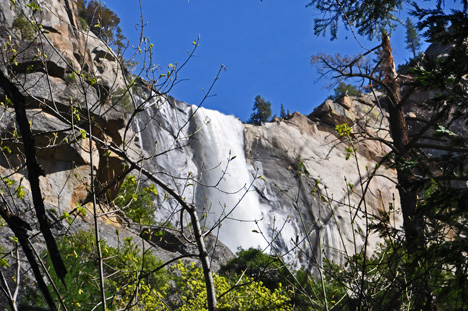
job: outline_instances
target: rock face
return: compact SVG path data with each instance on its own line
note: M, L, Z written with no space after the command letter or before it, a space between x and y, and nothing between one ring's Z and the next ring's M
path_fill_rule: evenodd
M344 97L336 102L327 101L307 117L298 113L261 126L244 125L237 119L214 111L187 105L172 98L151 92L145 87L130 91L138 110L134 114L114 98L125 89L126 82L116 55L107 45L91 33L84 31L78 21L76 2L69 0L39 0L40 12L17 3L11 10L9 1L0 2L0 43L3 48L1 70L5 75L8 69L14 73L15 84L27 101L27 115L35 141L38 160L45 174L40 178L42 195L55 231L61 233L89 228L92 222L89 194L93 186L97 189L101 211L109 212L122 180L113 181L129 167L129 159L139 163L172 188L185 201L197 207L209 250L218 249L213 256L215 268L227 261L238 248L259 247L269 252L282 255L293 264L306 266L311 269L325 257L338 262L368 244L370 253L377 237L366 235L365 215L377 215L388 210L398 198L394 184L395 174L393 170L380 167L378 177L369 178L388 149L378 141L360 140L361 136L339 137L334 129L337 124L348 123L354 130L388 140L388 122L371 97ZM0 174L11 181L10 189L15 189L8 199L12 211L32 225L34 232L39 230L32 214L22 141L18 134L14 108L7 104L2 111L0 125L2 154L0 158ZM192 246L185 246L179 232L167 230L164 240L144 237L153 244L155 254L164 260L195 252ZM155 217L162 222L170 222L177 228L186 227L189 222L180 212L180 203L167 195L167 190L158 187L159 194L154 203L160 206ZM120 214L115 213L100 222L102 234L109 244L116 243L115 229L144 243L136 226L124 226ZM25 30L12 25L23 16L36 19L46 32L40 37L27 37ZM76 208L81 203L88 211L88 217L79 216L72 225L58 218ZM6 228L0 230L3 242L13 234ZM19 189L27 194L15 202ZM397 226L401 220L395 213L393 221ZM127 160L115 150L120 150L129 156ZM0 88L1 98L5 101L4 89ZM151 183L145 178L141 178L143 184ZM227 247L219 246L221 240Z
M366 240L365 235L366 229L364 211L375 215L387 211L394 197L398 195L393 183L389 180L395 178L395 171L383 168L379 169L382 176L372 178L364 195L364 189L375 166L389 150L381 143L355 140L352 145L335 133L334 126L346 122L351 125L359 120L369 132L380 122L386 123L385 117L376 114L372 107L362 103L363 99L346 97L343 101L349 101L349 106L327 101L315 110L311 117L314 121L296 112L284 121L268 123L261 127L246 125L246 153L249 160L268 181L256 184L256 189L260 194L261 202L271 206L270 222L276 220L276 225L281 237L272 242L279 249L293 249L302 245L297 241L311 243L301 253L312 264L319 259L317 254L321 254L337 262L341 262L343 254L352 254L367 242L371 249L376 240L372 235ZM351 154L348 159L346 148L356 148L356 155ZM288 230L286 226L291 226L292 231ZM362 117L366 115L367 121ZM396 223L400 221L397 216ZM366 98L367 103L371 102Z
M367 236L365 214L378 215L388 211L399 195L392 181L395 177L395 170L378 167L379 176L369 179L379 162L389 150L383 143L352 136L352 141L345 137L339 138L334 126L348 120L353 126L353 132L371 133L383 139L388 139L387 121L385 115L381 115L370 97L345 98L347 105L327 101L309 117L295 113L284 120L280 119L260 126L245 125L231 116L226 116L214 111L187 105L172 99L158 99L150 103L151 108L138 117L134 126L138 144L152 159L147 164L153 171L164 172L161 178L197 206L205 227L210 228L222 220L222 225L216 228L218 237L234 252L237 248L260 247L280 255L287 254L285 258L292 263L304 265L313 269L322 255L337 262L342 262L345 254L350 255L367 243L370 254L377 239L371 234ZM160 220L180 225L177 214L178 203L169 201L161 201ZM392 222L398 226L401 221L399 215L394 212ZM356 149L356 155L349 153L349 148ZM331 108L340 106L343 110Z
M119 131L125 127L125 116L114 107L109 106L109 102L102 93L110 90L111 83L116 88L123 88L125 84L122 72L114 54L103 42L91 33L85 31L76 23L78 19L75 1L65 1L36 1L41 10L36 12L20 3L11 7L9 1L3 1L0 5L1 18L0 31L0 45L6 47L3 52L3 66L9 67L16 74L17 84L28 102L28 115L36 141L40 162L46 172L46 177L42 179L46 191L45 201L57 206L59 213L72 209L88 195L86 189L89 185L89 166L92 161L94 169L99 168L103 154L93 146L92 151L86 139L82 139L70 130L72 121L86 125L79 120L85 119L85 102L89 105L94 129L93 133L103 139L110 138L118 142L122 140ZM22 152L18 140L14 139L15 130L13 109L7 108L2 116L9 121L1 124L2 138L11 141L7 143L14 155ZM34 17L35 21L43 27L45 35L41 40L34 38L34 28L31 29L33 33L30 38L24 38L22 28L15 26L15 21ZM90 79L100 79L101 83L93 84ZM16 59L16 64L10 63L10 59ZM9 165L3 162L4 168Z
M48 220L57 239L61 236L83 230L90 230L93 226L92 206L90 196L92 187L104 193L98 197L99 212L110 213L114 208L110 203L117 194L122 180L113 181L126 169L124 159L108 148L111 144L117 148L126 149L126 153L137 158L142 152L131 139L125 144L126 137L132 137L132 130L127 134L130 112L126 106L129 95L124 93L127 83L117 57L107 44L90 32L83 29L77 14L76 0L38 0L39 9L34 11L20 0L10 7L10 1L0 1L0 44L2 48L0 69L4 76L9 77L26 101L26 113L35 142L37 160L44 174L40 179L40 186ZM30 235L39 233L33 244L40 254L44 249L32 202L22 138L19 131L14 108L8 103L4 90L5 86L0 86L0 100L2 104L0 128L1 138L0 171L5 199L2 206L25 221L31 228ZM132 224L123 224L121 213L117 212L99 219L100 234L109 246L118 247L119 238L131 237L137 245L147 247L149 243L140 238L141 228ZM154 243L152 250L161 260L167 261L193 251L191 247L167 250ZM216 270L234 255L217 240L220 250L212 260L212 267ZM1 226L0 233L2 250L14 249L15 245L12 241L14 234L7 226ZM87 216L68 215L81 206L87 211ZM27 22L25 27L19 21L33 20L42 27L42 34L38 35L39 29ZM28 267L24 265L30 279L34 279ZM212 237L209 244L213 250ZM94 141L90 143L91 134ZM0 305L5 305L0 299Z

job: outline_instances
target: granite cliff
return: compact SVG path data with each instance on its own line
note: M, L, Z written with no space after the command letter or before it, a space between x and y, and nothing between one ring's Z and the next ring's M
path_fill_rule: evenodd
M389 149L382 141L362 139L361 132L389 141L388 121L377 104L376 95L346 96L336 101L327 100L308 116L296 113L260 126L245 125L234 117L180 102L149 87L147 82L132 79L123 72L118 56L102 41L90 32L84 30L78 19L75 2L70 0L41 1L37 1L40 11L26 6L20 1L10 9L10 2L0 2L0 44L2 48L1 74L10 81L0 84L2 103L0 130L2 152L0 160L4 210L26 222L31 229L28 234L38 236L34 243L40 253L43 249L32 201L24 140L19 130L17 112L11 103L8 89L14 87L24 99L26 114L35 143L36 157L41 169L40 187L48 221L57 237L93 227L93 191L97 198L101 236L111 245L117 245L116 228L123 235L134 238L140 246L151 240L152 252L165 262L179 255L196 253L196 247L188 243L181 231L190 221L181 215L180 203L165 188L158 185L155 219L162 225L172 224L164 239L153 239L142 233L143 228L129 220L112 203L117 195L125 172L137 175L146 186L154 182L141 175L136 165L146 170L169 186L181 198L197 208L202 228L206 234L206 245L216 269L234 254L237 248L259 247L271 253L283 256L286 261L296 266L302 265L311 270L325 257L339 263L368 243L370 254L378 237L367 234L366 216L383 214L393 207L392 222L399 227L401 220L398 211L398 193L394 185L395 170L378 165ZM41 35L27 37L14 23L21 18L34 20ZM13 233L7 225L0 229L4 249L14 249ZM353 135L340 137L334 128L344 122L353 127ZM87 213L77 213L78 208L85 208ZM369 178L378 168L378 175Z

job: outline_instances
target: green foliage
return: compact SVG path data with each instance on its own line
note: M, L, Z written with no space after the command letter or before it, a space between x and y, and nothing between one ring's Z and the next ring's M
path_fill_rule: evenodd
M346 95L353 96L360 96L362 93L358 88L351 84L347 84L344 82L340 82L334 89L334 96L331 96L331 99L336 100Z
M7 189L4 189L1 185L0 188L0 194L2 194L6 192L10 194L12 196L16 196L16 198L20 199L24 199L26 195L26 192L24 186L22 186L23 178L21 178L18 182L13 179L7 178L1 178L1 182L5 185Z
M142 187L135 177L136 176L128 175L122 184L118 195L114 202L118 207L123 209L125 215L135 222L145 225L155 224L154 215L156 208L153 202L154 197L158 195L158 193L154 185L147 187Z
M296 160L295 168L296 172L300 175L304 175L309 176L310 174L310 173L307 169L305 165L301 156L299 155Z
M78 12L80 20L84 29L88 28L99 37L105 41L115 44L114 33L118 32L120 20L118 16L101 2L97 0L78 0ZM120 30L119 38L116 39L120 41L118 46L123 42L124 38Z
M340 303L336 308L342 310L355 310L356 306L364 310L467 310L468 306L466 302L468 283L467 279L468 263L466 258L467 248L468 191L465 184L468 174L466 149L468 145L466 137L467 82L468 60L466 52L468 48L468 1L462 1L464 5L445 14L442 1L437 1L438 5L429 9L423 9L414 4L416 10L412 13L419 21L417 28L429 41L439 43L441 54L429 53L423 58L408 64L408 80L402 79L402 99L409 89L430 94L430 98L418 104L418 109L425 109L422 115L429 116L428 124L433 126L420 133L413 126L410 140L404 152L399 151L399 146L385 159L397 168L403 218L405 222L403 231L390 225L391 214L385 211L376 216L369 228L377 231L385 241L370 259L362 254L348 257L344 268L332 265L324 266L325 277L320 280L329 283L327 278L345 290ZM336 38L339 23L357 30L359 34L372 38L391 30L395 15L401 8L402 1L382 1L377 5L371 1L317 1L309 3L323 13L314 26L317 33L331 31L332 39ZM417 51L418 33L413 25L408 25L406 43L415 56ZM348 139L347 158L355 153L349 129L343 126L336 129L340 137ZM435 136L422 141L415 139L418 135ZM387 44L386 51L387 60L391 60L391 50ZM321 297L327 302L331 299L328 294ZM379 72L368 71L378 78ZM437 152L430 151L432 142ZM342 67L336 66L340 76ZM395 130L394 137L401 135Z
M161 262L147 252L143 254L140 248L130 238L126 238L115 247L111 247L101 240L101 244L104 260L106 297L108 297L108 310L121 310L129 306L131 310L207 310L207 297L203 271L193 263L188 266L180 261L171 268L171 275L165 269L159 269ZM66 288L53 273L52 277L68 310L92 310L100 301L99 284L94 235L88 231L63 238L58 245L68 270L65 280ZM259 281L245 275L238 283L243 285L230 290L239 279L214 274L214 282L217 295L221 296L218 302L218 310L290 310L289 298L281 283L277 283L274 290L269 289ZM32 288L25 303L39 307L45 305L43 299ZM47 257L46 266L51 270L51 262Z
M398 24L398 14L402 7L403 0L383 0L378 2L361 0L357 1L347 0L340 1L330 0L313 0L306 7L313 7L323 14L320 18L316 18L314 29L316 35L325 34L328 28L330 32L332 40L336 39L339 26L342 22L347 30L352 25L353 29L357 29L357 33L370 39L381 36L383 31L392 31Z
M26 4L26 7L29 7L33 12L37 11L41 11L41 9L37 2L33 1L29 2L31 3Z
M5 258L9 255L10 251L7 250L7 249L0 245L0 268L7 268L11 266ZM4 219L0 217L0 222L4 223Z
M138 61L131 59L126 59L122 56L129 44L127 39L123 33L122 29L119 27L120 21L119 17L111 10L104 5L101 1L95 0L78 0L78 11L79 15L78 17L82 27L85 31L90 30L103 40L108 42L114 49L127 77L133 69L138 65Z
M284 118L288 115L290 114L289 109L286 111L283 105L284 104L281 104L280 117L280 118Z
M269 120L272 114L271 105L272 104L259 95L257 95L255 99L254 106L252 110L254 111L251 115L250 119L246 123L257 125L261 125Z
M121 28L117 26L116 31L115 39L116 39L114 44L115 46L115 51L119 56L123 55L123 53L126 47L125 43L126 39L126 38L123 33Z
M345 151L346 151L346 160L350 160L348 159L353 155L355 155L356 149L354 146L353 141L351 135L351 131L352 129L348 124L344 123L343 124L339 124L335 126L335 130L339 136L340 138L344 138L348 144L348 145Z
M218 296L218 310L291 310L287 294L280 282L275 290L271 290L258 281L248 276L244 276L239 282L242 286L235 287L232 291L228 291L234 286L238 280L234 278L230 279L224 276L213 274L215 289ZM187 267L183 262L180 262L172 268L174 271L181 275L174 278L175 284L175 305L177 309L182 311L195 310L207 310L207 302L206 289L203 277L203 271L193 263Z
M89 30L89 26L86 21L82 16L78 16L80 23L83 29L83 30L87 31Z
M118 105L122 107L127 111L133 111L133 106L131 101L130 94L129 90L120 88L119 89L113 92L112 91L111 97L113 106L114 105Z
M14 20L12 25L13 29L15 29L19 32L21 36L21 40L28 41L34 40L33 39L35 34L35 30L33 25L32 23L21 16L17 16Z
M406 29L406 49L407 49L412 52L414 58L415 57L416 57L418 52L422 45L421 43L421 39L418 32L415 27L410 18L407 18L405 25Z
M226 265L221 268L220 273L229 277L230 279L235 280L242 275L246 275L259 282L272 291L279 289L286 290L288 298L287 304L292 306L293 310L326 310L326 300L330 306L337 305L341 297L346 296L346 287L342 284L330 276L325 276L324 282L302 269L298 271L292 272L277 259L263 253L257 249L251 248L247 250L241 250L237 253L237 257L229 261ZM325 297L323 287L325 287Z
M452 266L453 262L449 261L440 261L440 252L444 250L439 246L433 248L436 252L432 252L430 248L416 255L407 254L405 245L398 240L391 240L385 239L370 258L365 258L362 253L357 254L348 258L344 267L329 262L325 263L323 270L324 275L325 291L320 291L318 279L313 280L306 292L316 293L316 300L319 305L324 303L326 299L330 307L339 310L355 310L359 305L366 310L413 310L416 305L422 305L415 302L415 297L423 297L425 301L421 303L428 307L433 299L437 299L438 310L465 310L468 306L464 300L468 292L467 279L463 277L459 266ZM393 234L390 230L385 234L381 231L383 235ZM450 257L449 253L443 256Z
M149 253L142 254L141 250L129 239L125 239L117 248L107 246L105 242L101 240L101 246L105 263L105 278L106 295L109 299L108 310L120 310L132 301L132 310L165 310L164 305L161 301L161 297L165 296L165 291L168 287L168 279L166 271L162 269L152 272L162 263ZM100 301L100 295L98 273L98 268L96 257L95 237L90 231L78 233L69 237L64 237L58 245L68 271L65 281L66 288L53 273L52 275L54 282L57 287L68 310L92 310ZM35 306L44 306L42 299L34 291L30 293L29 303L33 302ZM46 263L47 267L51 270L51 263L48 256Z
M279 260L264 253L260 250L254 248L250 248L247 250L241 250L237 252L237 256L226 263L226 265L222 266L220 270L220 274L231 275L239 275L244 274L251 277L257 281L261 282L268 288L272 290L276 289L282 281L281 270L283 266Z

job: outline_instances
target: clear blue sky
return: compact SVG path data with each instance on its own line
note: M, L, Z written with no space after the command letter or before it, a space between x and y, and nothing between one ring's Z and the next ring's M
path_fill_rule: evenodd
M281 103L291 112L298 111L308 115L334 91L325 87L331 82L324 79L320 80L317 71L310 63L311 56L322 52L327 53L356 54L362 51L350 33L343 31L339 32L339 40L330 41L328 37L318 37L313 34L313 22L317 12L310 8L305 8L308 0L296 1L274 0L240 0L236 1L214 0L142 0L143 16L146 23L145 34L155 46L155 57L154 62L166 69L169 63L182 63L193 46L192 42L200 36L200 45L195 56L180 74L179 78L189 80L179 83L169 94L177 99L192 104L198 104L204 95L202 89L208 89L221 65L225 65L227 70L222 73L212 92L217 95L205 102L204 107L218 110L226 114L232 114L244 121L250 117L255 96L260 95L272 103L273 113L279 115ZM121 28L134 45L138 41L139 31L135 26L140 21L140 8L137 0L108 0L105 4L119 15L121 22ZM404 48L404 30L402 26L392 37L396 62L401 63L411 56ZM361 38L368 49L374 47L379 42L368 42Z

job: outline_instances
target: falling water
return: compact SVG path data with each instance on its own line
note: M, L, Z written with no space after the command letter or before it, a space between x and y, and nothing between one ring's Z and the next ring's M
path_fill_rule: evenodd
M201 108L194 113L194 123L198 131L194 139L197 160L202 178L197 190L197 207L202 211L206 221L205 226L209 228L221 221L219 233L220 240L232 250L236 250L240 245L244 248L253 247L265 247L267 243L262 235L265 231L264 221L266 217L267 208L261 205L257 194L252 186L255 174L252 167L246 162L244 148L244 129L242 123L232 116L226 116L217 111ZM194 105L193 110L198 109Z
M359 215L352 224L349 220L349 207L358 204L359 196L349 196L337 180L344 174L351 180L360 180L341 151L337 149L322 155L322 149L313 147L324 145L323 136L298 136L301 143L302 153L307 155L307 168L313 178L324 182L333 199L331 204L317 199L305 188L295 188L298 178L285 159L277 158L277 164L267 164L268 155L259 154L254 161L255 168L246 160L244 144L244 126L236 117L224 115L220 112L188 105L171 98L165 99L160 97L148 103L146 108L138 117L134 129L138 136L139 144L149 160L144 164L150 166L151 170L190 204L194 204L197 208L203 229L214 234L234 252L239 248L258 247L279 254L285 254L284 259L294 264L312 267L324 256L337 262L341 262L344 249L354 254L354 246L360 248L364 242L357 232L366 225ZM160 195L157 203L161 205L156 216L157 220L169 220L177 226L180 218L174 216L180 208L175 200L167 199ZM285 182L281 191L272 178L271 171L278 172L276 182ZM266 182L257 178L264 173L270 177ZM290 130L294 136L295 127L283 127L285 131ZM368 199L387 201L376 196ZM290 196L299 198L296 203ZM388 181L383 178L380 183Z
M156 155L151 164L157 171L166 173L158 175L174 188L189 202L196 204L204 229L209 230L215 226L213 233L218 235L219 239L233 251L240 247L266 247L267 243L262 235L265 229L265 215L268 207L261 205L257 194L251 185L254 180L255 173L251 165L246 162L244 151L244 130L241 122L232 116L227 116L213 110L188 106L183 103L173 100L161 100L150 103L148 108L140 114L135 123L134 129L138 134L140 145L148 155ZM171 214L178 207L168 199L157 218L161 220ZM186 187L188 175L193 177L194 187Z

